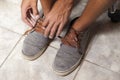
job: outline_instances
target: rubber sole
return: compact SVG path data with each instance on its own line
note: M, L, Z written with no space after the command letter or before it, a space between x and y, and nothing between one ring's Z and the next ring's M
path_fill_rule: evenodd
M47 46L43 48L40 52L33 56L28 56L24 55L24 52L22 50L22 55L24 59L32 61L37 59L44 53L48 46Z
M82 59L83 55L82 55L78 62L68 70L64 71L57 71L54 67L53 65L53 70L55 74L62 76L65 76L71 73L79 66Z

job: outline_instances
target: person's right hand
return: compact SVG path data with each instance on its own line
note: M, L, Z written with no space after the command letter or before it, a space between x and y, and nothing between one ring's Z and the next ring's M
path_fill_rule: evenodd
M21 9L22 20L28 25L28 26L33 27L36 21L36 18L39 17L38 13L39 15L37 5L38 0L22 0Z

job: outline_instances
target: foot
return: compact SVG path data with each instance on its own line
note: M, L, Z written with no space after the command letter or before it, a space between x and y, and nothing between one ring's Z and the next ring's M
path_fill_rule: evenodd
M53 64L53 70L54 70L56 74L63 76L67 75L73 71L77 68L81 61L81 59L82 59L87 47L87 45L90 39L89 40L90 36L90 31L87 29L83 31L79 32L78 32L72 28L71 28L66 35L62 40L62 43L60 49L58 51Z
M51 41L49 38L43 36L44 30L42 27L42 20L40 19L39 18L35 26L31 32L30 30L30 32L25 39L23 45L22 54L23 52L23 57L26 59L30 60L34 60L41 56L45 50L46 50L48 46Z

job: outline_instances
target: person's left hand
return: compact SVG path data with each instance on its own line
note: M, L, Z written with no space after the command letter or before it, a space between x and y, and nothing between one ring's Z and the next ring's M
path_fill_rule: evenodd
M45 27L45 30L44 35L47 37L51 38L51 39L55 37L55 36L59 36L63 29L65 24L67 23L69 16L70 15L73 3L73 0L57 0L54 5L52 9L45 18L45 19L43 23L43 27Z

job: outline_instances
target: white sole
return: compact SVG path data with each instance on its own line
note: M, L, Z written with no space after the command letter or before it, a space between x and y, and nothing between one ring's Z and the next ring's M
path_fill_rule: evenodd
M43 48L40 52L33 56L27 56L22 53L22 55L24 59L32 61L37 59L38 58L44 53L48 46L47 46Z
M81 62L83 55L82 55L78 62L69 69L70 70L64 71L59 71L55 70L54 66L53 65L53 70L55 73L56 74L61 76L65 76L71 73L78 67Z

